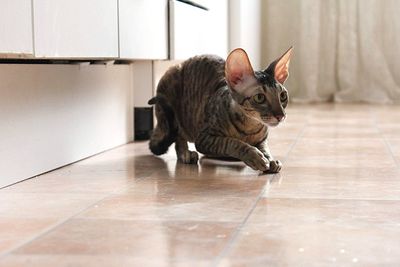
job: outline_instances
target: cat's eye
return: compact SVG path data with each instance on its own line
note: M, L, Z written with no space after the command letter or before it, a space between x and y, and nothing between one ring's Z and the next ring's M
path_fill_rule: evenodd
M263 94L258 94L253 97L255 102L260 104L265 102L265 95Z
M287 100L287 96L285 92L281 92L280 95L280 100L281 102L285 102Z

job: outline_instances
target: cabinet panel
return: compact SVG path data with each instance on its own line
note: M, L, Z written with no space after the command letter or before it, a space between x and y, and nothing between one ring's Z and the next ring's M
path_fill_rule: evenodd
M208 53L216 54L224 58L227 56L228 50L228 0L203 0L205 5L209 8L207 23L207 37L208 41L207 44Z
M120 48L120 58L147 59L166 59L168 56L168 16L168 0L134 0L119 0L119 14Z
M133 137L132 98L131 67L127 65L117 65L109 66L93 65L82 67L74 65L40 64L0 64L0 187L52 170L125 143L131 141Z
M174 0L170 0L170 49L171 59L181 60L199 54L216 54L226 58L228 44L227 33L228 29L227 24L227 0L205 0L196 2L208 8L208 11Z
M206 52L206 41L202 20L206 21L207 15L207 11L203 10L181 2L170 0L170 13L171 11L170 20L170 45L171 51L170 53L171 59L178 60L185 59L197 54L202 54Z
M118 57L118 21L117 0L34 0L34 24L35 46L35 57L64 58L97 58Z
M0 53L2 56L13 57L23 57L33 53L32 29L31 0L0 0Z

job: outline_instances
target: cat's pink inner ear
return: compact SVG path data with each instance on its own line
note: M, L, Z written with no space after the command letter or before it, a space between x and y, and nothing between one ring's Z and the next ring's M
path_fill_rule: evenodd
M289 67L292 51L293 48L291 47L278 61L275 66L274 71L274 76L277 81L282 84L285 82L289 75Z
M232 85L237 85L243 80L243 76L241 72L232 72L231 71L229 80Z
M237 89L240 84L244 83L248 77L254 77L254 72L246 52L242 48L237 48L230 53L226 61L225 72L226 78L229 84L233 89Z

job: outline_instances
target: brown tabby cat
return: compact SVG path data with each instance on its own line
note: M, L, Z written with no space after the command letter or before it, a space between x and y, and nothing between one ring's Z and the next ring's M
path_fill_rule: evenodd
M216 56L206 55L193 57L176 66L171 67L164 75L158 84L156 96L150 100L148 104L155 104L157 125L152 134L149 145L151 151L157 155L165 153L174 141L178 159L185 163L198 163L198 153L188 150L187 142L195 142L196 150L207 155L221 157L232 157L241 160L253 169L275 173L280 171L282 164L272 157L267 144L268 126L277 126L285 117L285 109L288 103L288 93L283 84L289 75L288 70L292 47L279 58L270 64L266 70L254 72L247 55L243 49L238 48L231 52L226 61Z

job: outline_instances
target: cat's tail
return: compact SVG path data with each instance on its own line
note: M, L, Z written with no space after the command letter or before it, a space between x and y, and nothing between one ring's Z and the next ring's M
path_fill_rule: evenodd
M148 101L148 105L152 105L156 104L155 108L157 120L157 125L154 130L151 136L150 140L149 147L153 154L158 155L163 154L167 152L170 145L176 140L177 132L177 127L175 121L175 116L173 110L163 97L156 96Z
M158 102L158 98L160 98L156 96L152 98L148 101L148 102L149 105L153 105L157 103Z

